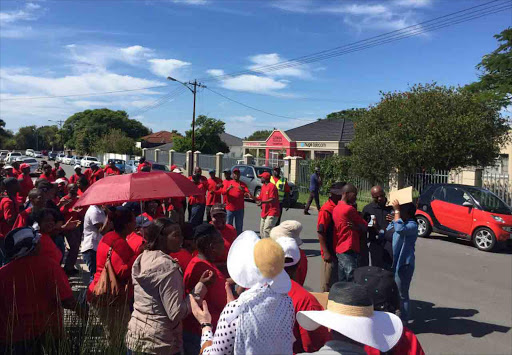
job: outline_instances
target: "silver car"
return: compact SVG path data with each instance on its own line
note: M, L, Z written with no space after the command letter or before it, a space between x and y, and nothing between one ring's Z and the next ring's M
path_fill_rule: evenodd
M267 172L272 175L272 168L268 167L255 166L249 165L236 165L231 168L231 172L235 169L240 169L240 180L247 185L249 190L255 197L259 197L261 190L262 183L259 177L262 173ZM290 197L292 206L297 202L299 195L297 187L292 183L288 182L290 189Z
M21 162L19 163L25 163L29 165L30 165L30 172L31 174L35 173L38 168L39 164L37 160L35 158L27 157L23 157L22 159L18 159L16 160Z

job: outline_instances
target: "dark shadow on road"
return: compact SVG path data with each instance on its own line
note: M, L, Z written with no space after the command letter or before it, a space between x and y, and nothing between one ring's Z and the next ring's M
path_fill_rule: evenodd
M471 241L460 239L453 237L438 235L432 235L428 238L438 240L445 242L453 243L470 247L476 249ZM512 239L504 243L498 243L492 253L501 254L507 254L512 255Z
M312 243L318 243L318 239L302 239L302 240L305 244Z
M447 335L456 335L471 334L472 337L478 338L483 337L494 332L506 333L512 328L505 326L477 321L469 319L480 312L475 309L462 309L442 307L435 307L435 304L423 301L412 301L412 316L413 322L409 324L410 329L416 334L426 334L424 333Z
M307 257L315 257L321 255L321 252L318 250L306 249L302 249L305 253Z

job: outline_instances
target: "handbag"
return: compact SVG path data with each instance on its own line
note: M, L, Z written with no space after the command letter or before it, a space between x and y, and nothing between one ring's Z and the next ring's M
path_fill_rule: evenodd
M99 279L92 292L93 298L93 304L101 306L111 306L120 303L125 300L125 296L127 295L127 289L128 285L122 285L117 279L115 272L111 263L111 256L113 248L112 245L108 252L107 258Z

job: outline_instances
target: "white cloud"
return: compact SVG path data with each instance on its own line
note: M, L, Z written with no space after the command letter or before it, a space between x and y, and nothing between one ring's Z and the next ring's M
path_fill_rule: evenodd
M153 57L154 53L153 49L148 48L138 45L128 47L124 48L120 48L119 50L122 54L124 60L129 63L135 63L143 59Z
M150 63L150 68L152 72L156 75L164 77L170 76L177 77L177 79L181 79L179 77L180 70L181 70L191 65L191 63L175 59L151 59L147 61Z
M242 116L239 116L229 117L227 120L231 122L242 123L244 123L245 124L254 122L256 119L254 116L250 115L246 115Z
M226 73L221 69L209 69L211 70L207 70L207 73L212 76L222 76Z
M34 3L26 3L23 8L16 10L0 12L0 37L5 38L17 39L27 37L34 32L31 26L19 25L20 22L33 21L37 20L46 10L39 5Z
M430 6L432 4L433 0L395 0L394 2L397 6L412 7L417 8Z
M330 7L325 7L320 9L320 11L325 12L338 13L356 15L368 15L372 16L386 14L390 11L386 6L378 4L373 5L365 4L351 4L349 5L338 6Z
M175 3L190 5L203 5L208 3L208 1L206 0L171 0Z
M230 90L257 93L264 93L271 94L277 90L281 90L287 87L288 83L284 81L266 77L254 75L245 74L225 79L221 81L221 86L225 88Z
M272 53L268 54L260 54L253 56L249 58L254 64L248 68L257 72L264 72L266 68L259 68L261 67L270 66L286 61L286 59L281 57L276 53ZM271 76L286 76L304 78L308 78L312 75L306 70L307 66L303 65L299 67L292 67L271 71L265 74ZM290 62L291 65L295 62Z

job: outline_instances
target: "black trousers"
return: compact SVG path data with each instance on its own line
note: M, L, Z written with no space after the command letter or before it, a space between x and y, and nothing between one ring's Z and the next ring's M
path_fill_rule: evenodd
M320 210L319 193L318 191L315 192L311 191L306 205L305 207L305 211L309 211L309 209L313 200L313 198L315 202L318 210Z

